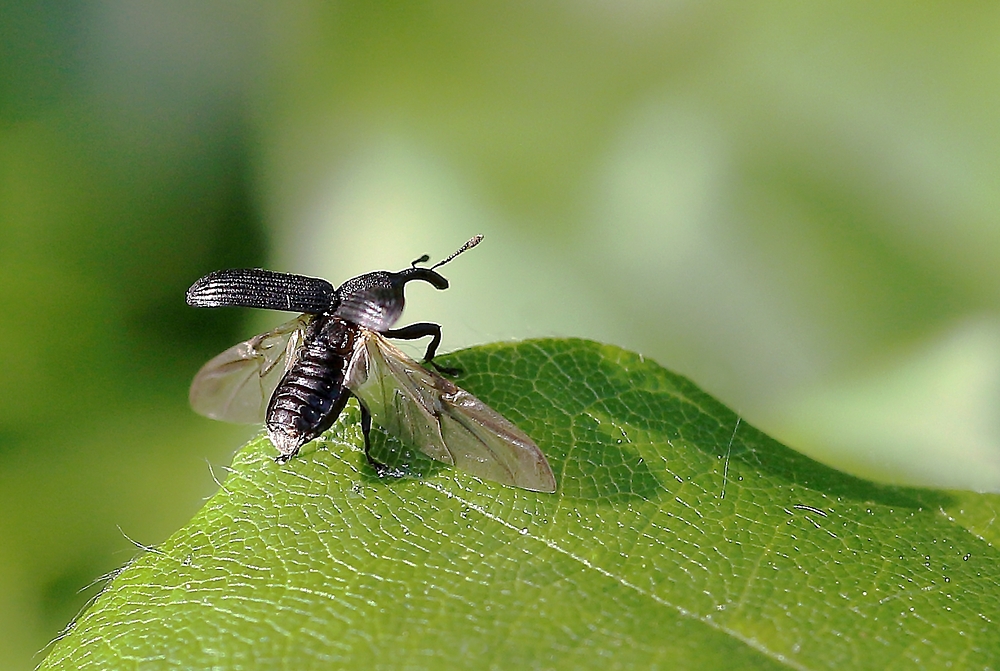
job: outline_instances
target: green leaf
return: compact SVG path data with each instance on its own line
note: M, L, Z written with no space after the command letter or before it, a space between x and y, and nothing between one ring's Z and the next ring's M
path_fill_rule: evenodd
M560 484L557 494L539 494L488 483L400 450L418 476L380 482L365 463L353 404L333 430L283 467L273 463L275 452L265 438L254 439L240 451L222 488L185 528L126 567L48 655L41 668L585 668L890 668L995 667L1000 657L1000 552L996 551L998 497L881 487L831 470L767 438L687 381L630 352L581 340L544 340L473 348L443 359L465 371L460 383L526 430L547 454ZM400 447L382 440L383 451Z

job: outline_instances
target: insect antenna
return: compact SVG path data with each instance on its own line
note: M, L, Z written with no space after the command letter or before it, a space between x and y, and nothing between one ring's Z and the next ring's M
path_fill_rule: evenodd
M476 246L483 240L484 236L480 233L469 240L457 250L445 259L432 266L430 269L432 270L446 264L462 253ZM426 254L423 258L424 261L428 260Z
M418 263L423 263L427 262L430 258L428 254L425 254L411 262L411 267L415 268Z
M424 255L412 262L411 267L391 274L394 290L401 291L401 287L410 281L419 280L427 282L440 290L448 288L448 281L434 270L449 262L460 254L477 245L482 241L484 235L477 235L468 241L456 251L445 259L428 268L418 267L417 264L426 262L430 256ZM402 297L400 293L399 300L400 310L402 305ZM345 284L337 291L344 291Z

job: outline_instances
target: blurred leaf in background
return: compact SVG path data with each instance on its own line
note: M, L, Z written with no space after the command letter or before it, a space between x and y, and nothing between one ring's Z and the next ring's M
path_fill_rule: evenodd
M185 387L199 363L278 316L186 309L182 292L195 277L220 266L259 265L325 276L334 282L377 268L399 269L424 252L437 259L478 231L487 243L449 268L452 290L410 292L408 318L444 323L444 350L500 339L544 335L589 337L634 349L685 375L785 443L853 473L907 483L1000 491L1000 279L998 67L1000 10L990 5L941 3L579 3L472 5L440 3L4 3L0 6L0 332L9 355L0 378L0 537L0 666L22 667L87 598L75 591L132 556L120 528L142 543L157 543L182 524L214 487L206 461L224 464L247 431L203 421L187 411Z
M46 3L4 3L0 13L0 217L0 333L7 355L0 379L0 539L0 668L29 668L32 655L65 625L92 592L79 592L96 578L126 561L135 549L121 531L150 542L164 537L187 519L215 487L205 460L224 464L247 430L200 422L186 409L186 388L193 371L224 342L238 338L245 315L236 313L192 314L182 299L190 281L216 266L264 264L266 239L252 193L238 63L231 52L232 68L196 54L221 47L219 31L174 42L168 35L170 24L152 25L126 6ZM217 28L243 39L225 12L211 18ZM174 33L192 28L178 7Z

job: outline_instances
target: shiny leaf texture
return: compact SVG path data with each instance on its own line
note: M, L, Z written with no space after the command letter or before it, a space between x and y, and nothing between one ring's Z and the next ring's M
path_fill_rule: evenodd
M414 476L379 482L363 460L357 408L352 404L334 429L281 467L266 439L255 439L239 452L222 487L186 527L124 568L51 651L41 668L280 668L891 668L996 667L1000 659L1000 553L996 550L998 497L882 487L827 468L767 438L688 381L635 354L585 340L541 340L472 348L441 359L464 370L458 382L511 419L535 439L552 464L560 490L546 495L493 484L440 465L382 438L375 447L409 466Z

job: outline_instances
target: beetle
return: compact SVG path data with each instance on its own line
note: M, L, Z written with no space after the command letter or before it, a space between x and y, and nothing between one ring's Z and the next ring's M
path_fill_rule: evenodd
M430 258L425 254L399 272L375 271L352 278L337 287L323 279L259 269L231 269L212 272L196 281L187 291L187 304L197 307L239 306L301 313L297 318L231 347L207 362L194 377L189 394L193 410L212 419L253 424L263 419L269 438L278 451L277 463L287 463L305 445L330 428L353 395L360 405L365 457L380 477L403 475L372 457L370 436L373 418L385 431L430 457L486 479L534 491L553 492L557 488L551 468L537 445L510 421L441 374L456 375L459 371L438 366L433 360L442 337L441 325L424 321L393 330L404 309L404 286L418 280L444 291L450 283L435 270L483 241L478 234L448 257L429 268L420 266ZM422 367L389 342L389 338L409 340L431 337L422 360L433 368Z

